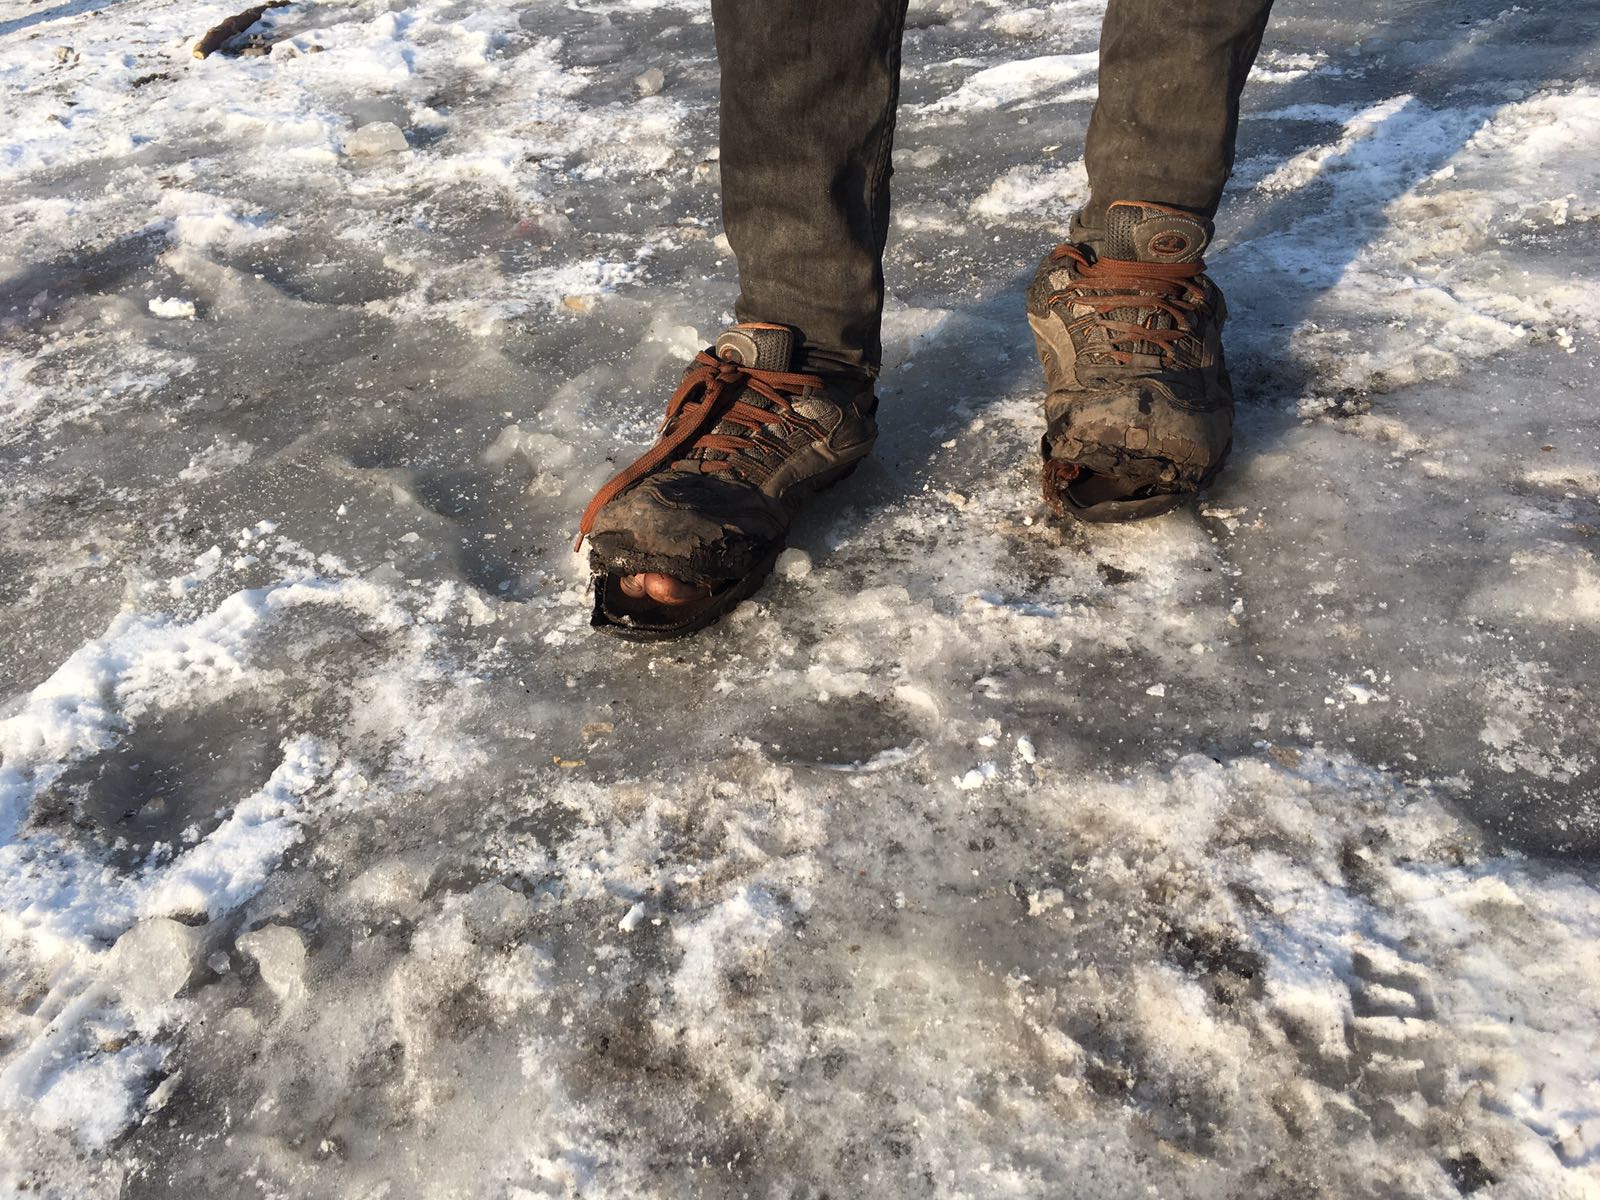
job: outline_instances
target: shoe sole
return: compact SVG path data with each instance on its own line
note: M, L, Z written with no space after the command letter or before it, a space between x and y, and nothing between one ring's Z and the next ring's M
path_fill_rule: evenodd
M1049 463L1056 461L1071 461L1046 459L1046 471L1042 480L1044 497L1051 510L1061 517L1085 523L1122 523L1153 518L1192 503L1200 490L1209 485L1226 463L1231 453L1232 443L1231 438L1215 463L1197 483L1193 491L1167 493L1132 499L1112 499L1081 505L1063 488L1052 488L1048 475ZM1069 464L1085 467L1092 473L1110 477L1108 473L1080 461Z

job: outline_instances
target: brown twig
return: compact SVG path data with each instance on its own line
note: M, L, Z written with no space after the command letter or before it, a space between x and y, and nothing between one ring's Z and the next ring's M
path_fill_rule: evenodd
M268 2L255 6L228 18L204 33L196 43L193 52L195 58L204 59L234 37L246 31L259 20L270 9L287 6L291 0L268 0Z

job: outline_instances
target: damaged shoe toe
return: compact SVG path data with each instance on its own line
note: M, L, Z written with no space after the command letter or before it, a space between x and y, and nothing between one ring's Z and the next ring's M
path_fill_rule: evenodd
M1042 443L1044 496L1058 514L1086 520L1126 520L1168 512L1206 485L1221 468L1231 445L1233 400L1219 336L1227 314L1220 290L1203 274L1202 254L1211 237L1210 223L1185 212L1147 203L1118 202L1109 207L1106 230L1075 229L1076 241L1057 248L1042 265L1028 294L1028 310L1050 391L1045 403L1047 429Z
M802 373L793 370L794 332L782 326L745 324L723 332L714 347L697 355L671 400L655 445L599 490L582 516L578 545L588 539L595 586L594 627L628 640L658 640L682 636L711 624L755 590L770 571L785 542L792 517L806 498L848 474L870 450L876 436L871 379Z

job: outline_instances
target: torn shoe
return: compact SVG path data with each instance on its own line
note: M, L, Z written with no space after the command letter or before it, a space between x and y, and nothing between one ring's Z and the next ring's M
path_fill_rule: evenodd
M1058 247L1044 260L1027 295L1028 314L1046 377L1043 492L1056 513L1094 521L1118 521L1156 515L1174 508L1209 482L1220 469L1231 446L1233 399L1220 340L1227 309L1220 291L1204 273L1202 257L1212 235L1211 222L1182 211L1148 203L1116 202L1109 206L1105 230L1074 229L1074 241Z
M875 401L870 378L794 372L794 333L784 326L740 324L722 333L713 347L697 355L670 401L654 446L600 489L582 516L577 546L588 538L595 595L592 625L627 640L660 640L687 635L711 624L759 587L784 546L793 516L805 499L851 473L876 440ZM623 581L650 574L664 575L694 587L702 593L684 603L658 604Z

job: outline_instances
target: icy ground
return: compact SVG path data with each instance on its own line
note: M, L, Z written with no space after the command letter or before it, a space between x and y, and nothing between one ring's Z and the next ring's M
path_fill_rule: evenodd
M734 284L717 217L711 29L701 0L301 0L261 26L263 54L191 58L191 41L241 0L0 0L0 1191L33 1197L592 1198L1600 1197L1600 434L1592 391L1600 326L1600 12L1592 5L1284 0L1248 97L1239 168L1211 267L1229 293L1241 417L1236 462L1199 511L1129 528L1050 529L1035 499L1036 368L1020 313L1021 284L1081 198L1097 3L917 2L907 40L881 453L803 521L778 577L718 630L665 650L591 637L572 526L591 490L650 433L681 360L725 322Z

